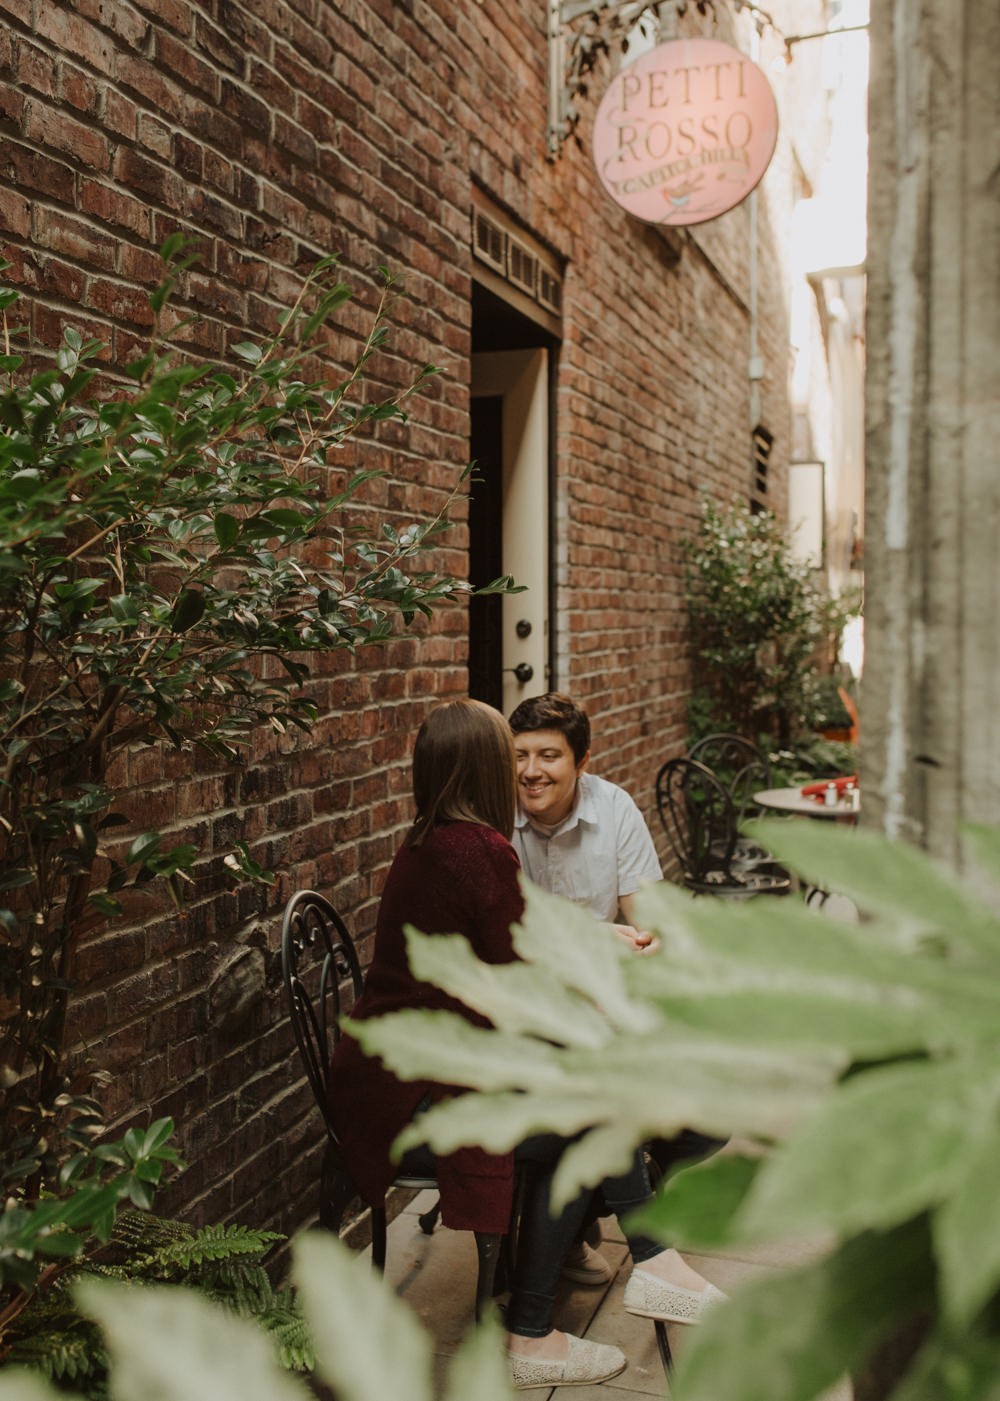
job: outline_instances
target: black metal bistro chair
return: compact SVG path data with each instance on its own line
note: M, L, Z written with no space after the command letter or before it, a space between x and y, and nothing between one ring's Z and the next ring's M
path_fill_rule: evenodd
M759 812L754 803L754 793L772 787L772 770L766 755L758 746L736 734L718 733L703 737L691 747L686 757L703 764L712 771L728 790L736 812L737 837L732 856L732 864L735 870L758 868L763 872L788 876L788 872L775 862L771 853L740 833L739 829L745 820Z
M761 780L757 785L758 789L771 787L770 765L764 753L758 746L738 735L730 733L715 733L698 740L688 751L686 757L703 764L713 772L731 792L735 779L748 771L758 774Z
M739 852L739 814L726 785L706 765L686 757L671 759L661 767L656 779L656 807L685 884L692 892L744 899L759 894L786 894L791 884L788 874L767 861L746 861Z
M346 1209L360 1195L346 1169L328 1108L328 1068L340 1034L339 1021L360 995L364 980L354 944L341 916L323 896L307 889L292 896L285 907L281 938L282 971L295 1036L315 1099L322 1116L327 1138L322 1168L319 1218L322 1227L339 1232ZM478 1275L476 1290L476 1319L495 1292L504 1235L477 1232ZM387 1245L387 1215L385 1203L371 1209L373 1264L384 1271ZM393 1185L421 1190L438 1187L434 1176L398 1176ZM430 1212L420 1221L429 1234L438 1213Z

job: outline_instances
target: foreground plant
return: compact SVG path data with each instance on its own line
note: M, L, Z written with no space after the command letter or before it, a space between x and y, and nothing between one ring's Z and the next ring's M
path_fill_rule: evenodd
M794 899L738 903L689 897L667 884L643 893L639 917L662 941L658 954L629 958L584 911L530 888L515 944L525 962L502 967L480 965L463 939L409 934L413 970L488 1017L496 1030L482 1030L453 1014L402 1013L352 1026L353 1033L401 1076L457 1083L479 1091L435 1106L399 1138L398 1149L426 1140L442 1153L470 1143L505 1151L541 1126L581 1138L565 1155L555 1190L560 1200L620 1169L635 1144L689 1127L748 1145L676 1175L642 1224L670 1243L701 1250L803 1238L817 1241L813 1263L744 1288L687 1343L670 1390L677 1401L812 1401L846 1372L861 1373L872 1354L906 1328L920 1341L914 1356L900 1362L894 1385L866 1392L900 1401L997 1401L1000 1370L1000 1123L1000 833L979 829L968 838L997 892L992 907L915 851L865 832L762 822L754 835L809 882L852 898L865 915L859 926L823 918Z
M135 830L133 815L115 808L129 756L140 746L164 745L226 762L265 729L310 728L318 713L309 685L309 655L379 643L470 587L449 574L417 568L413 560L444 527L447 501L436 518L399 525L351 509L373 472L345 473L337 468L336 452L360 430L403 415L403 402L434 370L389 397L373 398L365 389L365 369L386 338L390 279L360 354L346 375L329 375L331 319L350 295L332 258L319 263L273 337L233 347L240 368L187 363L164 348L159 330L170 289L189 263L177 238L164 245L165 277L150 299L152 328L148 350L117 386L100 379L102 347L68 327L52 367L28 375L7 320L17 293L0 290L3 330L0 421L0 1140L43 1134L45 1108L61 1094L60 1061L76 951L85 932L122 911L125 892L160 877L178 901L200 853L190 841L173 845L160 830ZM268 878L248 847L240 842L227 863L237 877Z
M78 1288L78 1305L103 1331L109 1356L111 1393L119 1401L306 1401L316 1393L277 1364L268 1336L248 1321L180 1286L131 1286L91 1280ZM335 1238L315 1232L293 1242L293 1277L311 1336L317 1376L337 1401L430 1401L436 1394L431 1338L365 1260L353 1256ZM442 1401L511 1401L512 1395L499 1325L492 1319L465 1340L450 1363ZM38 1375L11 1367L0 1374L0 1401L66 1401L67 1390L56 1390Z
M305 1323L292 1290L274 1289L262 1262L282 1236L237 1225L197 1227L141 1212L127 1211L119 1215L109 1236L95 1242L81 1257L41 1282L42 1286L25 1299L22 1310L12 1317L0 1318L0 1359L4 1366L28 1366L63 1386L70 1382L81 1395L94 1401L103 1401L108 1391L108 1357L101 1331L78 1305L80 1282L101 1277L123 1281L132 1286L158 1281L189 1287L241 1317L251 1319L270 1336L276 1358L283 1367L309 1372L315 1362Z

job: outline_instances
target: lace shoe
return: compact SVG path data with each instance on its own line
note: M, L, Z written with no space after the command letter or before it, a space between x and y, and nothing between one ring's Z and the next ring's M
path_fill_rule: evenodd
M512 1379L515 1389L597 1384L619 1374L626 1367L626 1358L619 1348L568 1335L568 1353L564 1359L556 1360L518 1355L508 1352Z
M584 1241L571 1248L561 1272L563 1277L579 1285L597 1287L609 1283L614 1276L614 1272L601 1254Z
M623 1304L627 1312L659 1321L692 1324L699 1323L708 1311L729 1297L710 1283L704 1290L696 1291L673 1284L637 1267L633 1271L626 1286Z

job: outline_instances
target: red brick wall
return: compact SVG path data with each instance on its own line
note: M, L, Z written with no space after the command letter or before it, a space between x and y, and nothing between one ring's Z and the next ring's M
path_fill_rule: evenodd
M746 496L749 456L747 208L707 228L666 238L631 221L602 195L585 151L568 142L558 162L547 162L545 6L534 0L241 0L0 0L0 224L35 342L52 347L67 320L106 340L115 365L131 357L149 322L143 294L157 279L156 247L178 227L199 240L202 260L180 285L175 312L201 315L181 336L196 354L224 355L233 341L270 326L314 258L338 250L359 297L343 318L346 362L374 302L379 262L406 275L391 350L374 367L381 383L399 385L429 360L445 371L412 405L410 424L384 430L357 458L391 468L369 497L376 508L410 518L435 511L467 458L471 272L469 216L473 181L567 261L556 403L558 683L586 700L595 722L595 768L625 783L649 812L654 770L683 744L686 670L678 543L697 517L699 490ZM371 934L379 887L408 813L408 745L430 701L466 687L464 611L452 607L419 635L348 663L339 656L319 665L315 691L323 715L312 738L263 739L239 769L194 771L189 760L141 751L122 768L135 813L196 834L207 852L202 877L184 918L146 904L83 950L74 1028L94 1060L112 1071L107 1107L118 1116L146 1107L175 1115L191 1168L173 1197L206 1219L231 1215L287 1228L311 1211L320 1133L293 1058L276 963L280 905L293 888L316 884L341 904L362 940ZM776 435L778 497L787 438L785 314L765 215L761 287L764 420ZM218 855L242 835L281 877L271 896L225 888ZM230 963L239 956L251 995L243 1020L225 1017ZM440 560L461 573L466 543L460 508ZM586 101L585 139L597 96Z

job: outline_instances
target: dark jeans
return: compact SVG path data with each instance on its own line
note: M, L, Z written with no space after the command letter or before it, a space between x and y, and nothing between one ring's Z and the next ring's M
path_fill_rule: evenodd
M569 1249L579 1236L589 1217L595 1214L614 1214L620 1219L652 1198L652 1191L643 1153L638 1149L627 1173L604 1181L596 1192L585 1191L553 1218L549 1211L551 1184L560 1157L568 1141L551 1133L530 1138L515 1151L515 1163L527 1176L527 1189L520 1221L513 1286L507 1313L507 1328L511 1333L538 1338L550 1333L557 1286ZM663 1244L643 1235L631 1234L626 1237L635 1264L662 1251Z
M642 1150L636 1152L629 1170L621 1176L605 1180L596 1191L584 1191L553 1218L549 1210L552 1179L561 1156L570 1141L552 1133L532 1136L514 1151L516 1170L525 1177L524 1203L519 1222L515 1269L506 1323L509 1332L539 1338L551 1332L554 1303L562 1269L573 1242L578 1239L588 1220L597 1215L613 1214L622 1217L652 1199L652 1189ZM424 1146L406 1154L401 1165L403 1170L422 1175L434 1175L434 1155ZM662 1244L640 1234L626 1237L634 1262L644 1261L663 1249Z

